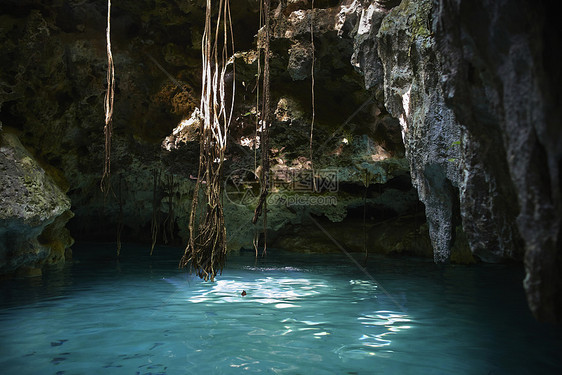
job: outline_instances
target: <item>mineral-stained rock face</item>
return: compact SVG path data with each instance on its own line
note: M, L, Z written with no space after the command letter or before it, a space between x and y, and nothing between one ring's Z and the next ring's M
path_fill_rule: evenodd
M71 246L73 241L65 227L66 222L73 216L70 210L70 200L48 174L37 163L21 144L15 135L0 132L0 216L0 273L6 273L18 270L25 272L37 272L44 263L53 264L64 262L66 256L71 254L66 250Z
M560 158L562 146L560 106L555 104L557 96L552 77L559 78L560 73L548 51L557 49L560 33L549 28L547 6L540 2L532 6L526 2L461 1L418 1L404 0L382 19L376 40L384 72L384 97L386 109L395 117L400 119L407 155L410 161L412 179L424 204L436 261L447 261L455 240L465 235L472 252L482 260L492 262L525 257L527 276L525 284L531 308L537 317L551 321L559 320L562 313L560 263ZM373 69L367 64L362 69Z
M339 35L348 35L353 38L353 54L351 60L352 65L364 74L365 86L368 89L372 88L381 90L383 83L383 73L381 61L377 52L378 42L376 35L380 27L383 20L391 9L400 3L400 1L363 1L355 0L343 6L338 16L338 22L337 27Z
M485 162L481 144L457 120L453 111L445 102L440 83L440 53L436 48L431 22L433 5L431 1L404 1L394 8L383 21L377 37L380 57L384 68L384 82L385 106L393 116L400 119L404 141L411 168L412 179L426 208L426 212L436 260L442 262L450 260L450 250L454 245L457 227L464 229L473 253L483 260L492 262L511 258L520 259L522 252L512 207L505 203L515 198L509 177L492 171L490 162Z

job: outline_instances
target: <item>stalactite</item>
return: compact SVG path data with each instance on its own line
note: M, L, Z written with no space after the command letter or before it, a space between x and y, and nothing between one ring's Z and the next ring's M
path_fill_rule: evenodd
M229 126L232 118L233 102L227 108L225 78L230 64L234 72L233 58L228 58L229 48L234 52L234 43L229 0L219 0L214 38L212 32L212 0L207 0L205 26L202 41L202 61L203 65L202 80L201 110L203 119L200 126L200 145L199 168L193 196L189 227L190 236L189 241L179 265L183 267L190 265L197 275L205 280L214 280L216 274L221 272L226 260L226 231L222 201L222 187L221 178L227 142ZM206 206L203 217L199 219L198 210L199 192L204 181L205 183ZM232 102L235 96L235 79L233 79L232 94ZM223 43L220 55L218 46L221 38ZM220 35L221 28L224 33Z
M108 0L107 25L106 33L107 53L108 62L107 81L107 89L104 102L105 116L104 134L105 138L104 168L100 185L101 190L107 195L110 189L111 156L112 123L115 88L115 77L113 57L111 49L110 31L111 23L111 0Z

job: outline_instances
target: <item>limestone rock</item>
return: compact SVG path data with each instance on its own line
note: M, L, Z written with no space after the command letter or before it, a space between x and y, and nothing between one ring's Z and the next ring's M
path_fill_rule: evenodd
M441 51L436 46L431 19L434 9L431 1L404 1L392 10L382 23L378 36L379 54L383 62L385 82L385 105L390 114L400 119L407 156L410 160L412 180L426 206L426 214L437 261L448 261L456 236L457 228L461 223L473 253L483 260L491 262L522 258L520 238L515 223L516 215L506 202L515 198L509 177L500 166L503 161L490 155L502 150L486 148L476 134L468 131L458 120L444 95L439 78L442 74L440 68ZM494 164L499 167L494 171Z
M176 150L189 142L194 142L198 141L198 133L200 125L202 120L200 112L197 107L192 113L189 119L184 120L173 130L171 135L165 138L162 144L162 148L168 151L175 149Z
M383 81L383 72L380 58L377 52L378 42L376 35L380 27L383 20L391 8L393 4L386 4L387 2L381 2L375 1L356 7L356 13L360 10L360 15L357 24L352 32L354 34L354 52L351 58L351 64L357 69L363 73L365 82L366 89L368 89L382 85Z
M73 216L70 211L70 200L44 171L25 148L21 144L16 136L2 131L0 135L0 210L0 273L7 273L15 271L20 268L39 269L44 263L55 264L63 263L73 241L64 227L67 221Z
M455 233L455 220L459 220L457 191L460 174L458 167L459 147L454 147L460 138L460 128L451 111L445 105L437 80L438 73L433 40L430 35L428 21L431 10L431 1L414 1L404 0L399 6L394 8L383 21L377 36L379 53L384 69L384 82L385 106L392 116L400 120L407 157L410 161L412 181L425 205L430 237L434 248L434 259L438 262L449 261Z
M297 42L293 44L289 50L289 61L287 66L287 70L289 74L293 80L302 80L310 76L311 72L312 62L312 47L310 43L301 42Z
M448 0L438 2L404 0L383 19L377 36L378 50L384 69L384 101L389 113L400 120L407 156L410 161L412 180L425 206L436 262L451 259L450 249L468 247L479 259L491 262L525 258L527 275L525 285L530 307L539 319L558 322L562 313L562 284L560 255L561 211L560 163L562 152L561 110L556 98L558 87L552 77L560 77L555 57L548 57L547 50L558 50L560 32L551 28L550 14L555 14L545 2L532 6L524 1L507 2Z
M442 0L439 8L435 9L436 37L444 78L441 82L447 103L472 139L471 144L466 146L467 159L466 168L479 178L467 182L462 193L476 207L464 221L467 225L475 219L471 232L490 233L489 221L478 220L482 213L481 201L498 207L491 212L499 247L510 245L518 252L519 235L524 245L526 276L524 283L530 308L538 319L555 322L562 320L562 182L560 178L562 174L562 118L559 93L560 77L560 49L561 33L557 25L557 11L553 3L541 1L531 3L523 0L499 2L488 0L471 1L457 0ZM511 224L516 219L516 229Z
M427 257L432 255L432 247L428 236L427 227L423 225L423 218L417 218L412 215L389 219L375 223L368 219L365 223L356 218L350 218L338 223L333 223L316 218L321 224L345 250L349 252L360 253L365 251L365 243L370 254L407 254ZM280 247L292 251L308 253L338 253L342 250L329 238L312 223L309 218L298 225L288 225L273 242L273 246Z

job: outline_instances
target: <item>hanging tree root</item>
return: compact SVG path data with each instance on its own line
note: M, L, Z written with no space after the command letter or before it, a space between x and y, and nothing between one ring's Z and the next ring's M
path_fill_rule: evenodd
M263 216L264 248L263 255L267 254L267 198L269 191L269 173L270 169L269 154L269 136L270 114L270 14L270 0L263 0L263 4L261 8L263 14L260 17L260 26L262 18L265 21L263 29L264 30L263 41L264 57L263 80L263 92L260 115L261 130L260 135L261 161L261 172L260 181L261 189L259 202L254 212L252 223L256 224L260 216ZM256 249L257 256L257 245L254 245ZM258 71L258 77L260 76Z
M111 151L112 123L115 88L115 76L113 58L111 48L110 34L111 4L111 0L108 0L107 24L106 35L108 65L107 78L107 90L104 103L105 115L104 135L105 139L104 168L100 185L101 190L107 195L110 189Z
M174 185L174 176L170 174L167 178L167 182L165 186L165 190L168 198L168 214L164 220L163 224L162 237L165 244L168 244L169 240L173 241L174 237L174 212L173 207Z
M313 136L315 121L315 72L314 68L315 62L315 55L314 32L314 0L312 0L311 5L310 27L311 49L312 56L311 67L311 95L312 115L310 132L309 147L309 154L311 165L312 167L313 153Z
M189 242L183 257L180 262L180 267L185 267L189 265L200 278L213 281L215 276L222 271L226 261L226 230L221 196L222 192L221 188L220 179L221 172L219 167L219 170L214 170L210 173L205 172L203 175L206 182L206 195L208 200L204 217L195 228L197 216L198 197L201 181L200 177L195 188L189 227L190 235ZM204 155L200 155L203 159L207 159ZM210 177L213 175L212 179L205 177Z
M151 246L150 255L152 256L155 245L156 245L159 228L159 221L160 201L158 198L158 186L160 179L161 172L154 169L153 174L153 195L152 206L153 210L151 224L151 234L152 242Z
M118 217L117 238L117 258L118 256L119 258L122 245L121 242L121 234L124 226L123 221L123 209L122 186L122 176L123 175L119 174L118 193L119 213Z
M225 80L228 67L232 63L232 69L234 74L233 58L227 59L229 47L234 53L233 35L229 0L219 0L215 32L213 38L211 13L213 1L207 0L205 27L202 40L202 60L203 64L201 106L203 120L200 125L200 153L198 174L193 197L189 226L190 239L178 266L183 267L190 265L197 275L205 280L213 281L217 273L222 272L226 259L226 231L222 201L222 189L221 178L229 127L232 117L233 103L235 95L234 78L232 82L232 102L227 110ZM199 194L203 180L205 183L206 202L204 215L201 219L198 212ZM217 48L222 40L222 49L220 55Z

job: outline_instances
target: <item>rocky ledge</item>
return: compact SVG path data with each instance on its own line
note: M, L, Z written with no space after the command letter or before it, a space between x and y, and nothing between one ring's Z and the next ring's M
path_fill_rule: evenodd
M70 247L73 241L65 225L73 215L70 210L70 200L53 179L35 160L31 154L22 146L16 135L4 132L0 134L0 205L0 274L17 272L23 275L34 275L41 274L42 265L56 265L62 263L71 256Z

